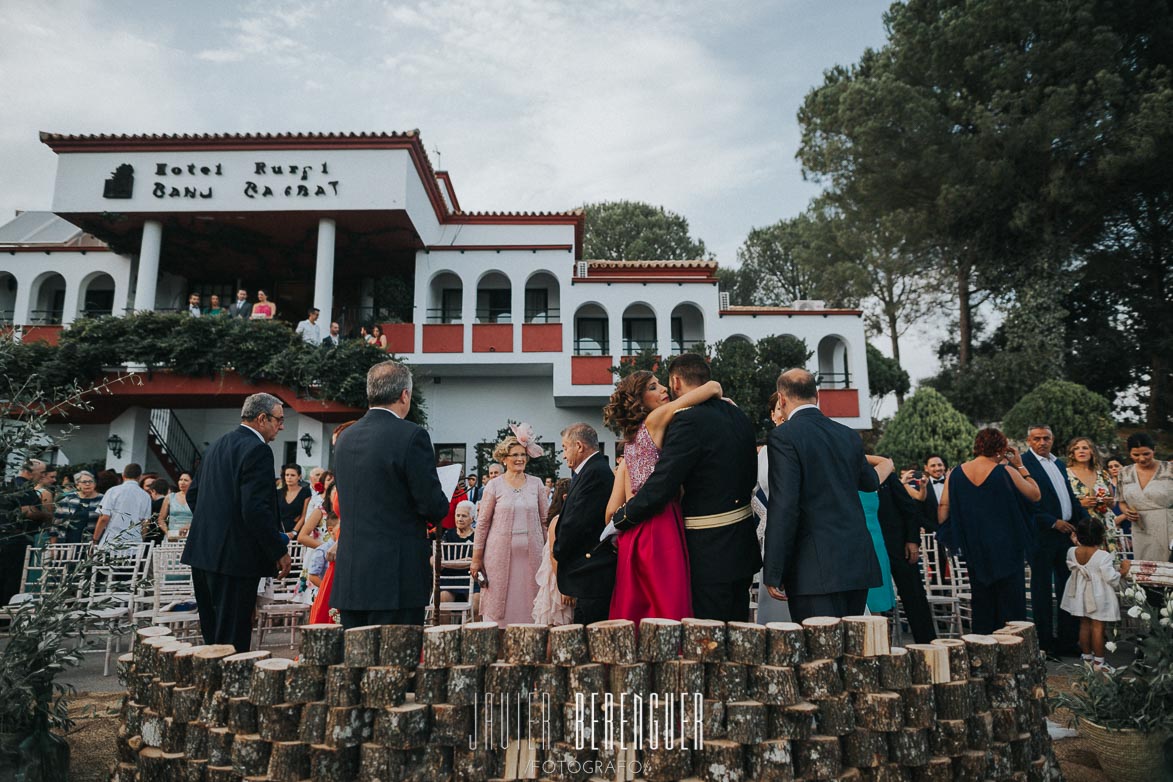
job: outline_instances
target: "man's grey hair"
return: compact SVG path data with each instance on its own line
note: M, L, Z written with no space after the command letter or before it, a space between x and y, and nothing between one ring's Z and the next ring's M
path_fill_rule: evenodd
M264 393L255 393L246 398L241 410L241 421L248 421L253 420L262 414L270 414L275 406L283 404L282 400L272 394Z
M1026 431L1026 435L1028 438L1031 432L1037 429L1043 429L1047 431L1053 435L1053 432L1051 428L1048 424L1039 423L1035 423L1028 426Z
M570 425L561 431L561 437L577 441L581 443L589 450L599 450L599 440L597 432L593 427L586 423L580 422Z
M75 484L84 478L88 478L92 480L96 480L94 474L85 470L83 470L78 472L73 475L73 480Z
M23 471L31 471L40 468L47 468L47 463L40 459L30 458L23 462L21 469Z
M399 400L404 392L411 393L413 386L413 380L411 372L407 366L393 360L388 360L374 365L369 370L367 376L367 388L368 404L373 407L393 404Z

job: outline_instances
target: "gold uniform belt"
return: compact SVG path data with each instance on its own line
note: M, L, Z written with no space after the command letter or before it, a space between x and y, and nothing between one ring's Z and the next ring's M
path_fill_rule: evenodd
M736 523L744 520L752 515L751 507L747 506L720 513L698 516L686 516L684 520L686 529L707 529L721 527Z

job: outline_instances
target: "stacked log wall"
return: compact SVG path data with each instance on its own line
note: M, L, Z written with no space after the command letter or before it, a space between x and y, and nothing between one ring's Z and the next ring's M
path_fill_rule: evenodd
M1046 672L1033 625L1017 622L991 635L889 649L883 618L851 617L758 625L694 619L601 622L588 627L516 625L501 631L489 622L431 628L303 626L298 662L275 659L267 652L236 654L231 647L181 645L154 631L136 638L135 651L120 658L119 673L127 687L118 735L118 761L109 778L123 782L430 780L445 782L519 779L699 781L714 782L825 780L927 782L980 780L1061 781L1046 727ZM516 718L504 721L487 700L531 694ZM615 711L608 729L602 704L610 702ZM686 726L703 726L702 741Z

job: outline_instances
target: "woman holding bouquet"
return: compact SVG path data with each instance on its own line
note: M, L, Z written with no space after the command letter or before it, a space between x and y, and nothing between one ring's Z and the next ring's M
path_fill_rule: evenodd
M1070 441L1067 447L1067 477L1075 496L1091 517L1101 522L1105 530L1105 549L1114 554L1119 551L1116 516L1111 508L1114 502L1111 478L1103 468L1094 442L1086 437L1076 437Z

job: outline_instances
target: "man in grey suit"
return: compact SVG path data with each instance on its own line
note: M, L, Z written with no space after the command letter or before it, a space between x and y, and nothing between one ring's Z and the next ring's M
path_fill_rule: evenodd
M252 313L252 305L248 300L248 294L246 290L242 289L237 291L237 297L235 302L229 307L228 311L229 317L249 319Z
M857 432L824 416L818 407L817 381L809 371L794 368L781 374L776 384L785 421L768 436L769 492L763 580L772 596L783 600L783 586L793 620L799 622L813 616L849 616L863 613L869 588L881 584L880 567L857 491L878 491L878 476L866 459L862 441Z
M432 593L431 546L427 537L427 523L439 524L449 512L449 498L444 494L437 474L433 446L425 429L405 420L411 406L412 378L409 368L392 360L373 365L367 375L368 412L339 436L335 453L335 471L341 518L345 518L345 534L339 535L331 606L339 610L342 625L347 628L376 624L422 624Z

